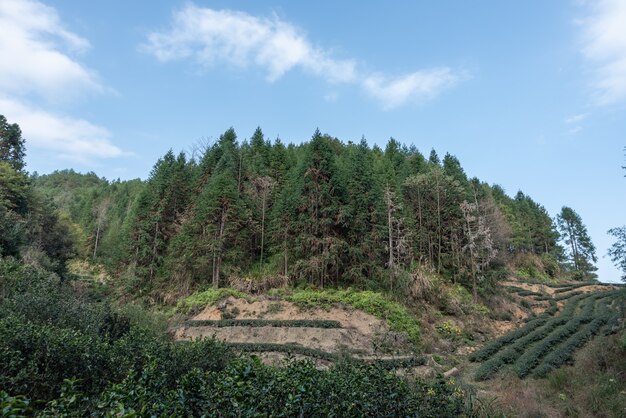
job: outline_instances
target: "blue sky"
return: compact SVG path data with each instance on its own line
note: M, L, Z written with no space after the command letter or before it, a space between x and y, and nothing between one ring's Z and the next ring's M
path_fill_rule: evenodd
M609 228L626 224L626 172L620 168L626 164L626 2L619 0L580 1L470 2L452 1L383 3L355 1L333 2L241 1L68 1L1 0L0 13L0 113L21 126L28 145L27 169L45 174L61 167L94 172L108 178L146 178L154 162L169 149L188 150L201 139L215 139L231 125L243 141L260 125L268 137L296 143L309 139L316 128L346 141L362 138L382 147L391 136L428 154L431 148L456 155L469 175L503 186L511 195L521 188L555 215L564 204L572 207L581 215L598 249L601 280L617 282L619 275L605 255L612 239L605 234Z

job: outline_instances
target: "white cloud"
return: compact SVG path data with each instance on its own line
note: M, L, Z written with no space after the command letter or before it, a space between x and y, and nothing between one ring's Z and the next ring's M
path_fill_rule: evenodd
M221 61L240 67L247 67L254 64L266 70L268 80L275 81L293 68L298 67L331 81L338 82L352 81L355 77L355 63L350 60L337 60L330 57L328 53L314 46L293 26L276 18L270 19L263 19L239 12L224 10L220 11L188 5L181 10L175 13L173 25L169 32L155 32L148 35L148 43L143 47L161 61L167 61L184 58L192 58L206 66L211 66Z
M594 98L597 104L602 105L612 104L626 99L626 0L599 0L590 3L591 15L582 21L584 32L583 36L584 42L582 52L585 57L593 64L595 69Z
M122 156L124 152L111 143L111 135L108 130L82 119L58 114L53 111L54 103L64 101L90 91L101 92L105 90L92 71L70 57L70 53L83 51L91 47L87 40L65 29L55 9L33 0L0 0L0 69L0 111L10 122L20 124L28 149L41 149L60 157L89 164L95 158L108 158ZM31 103L40 103L36 107Z
M568 134L573 135L577 134L578 133L582 130L582 127L578 125L571 128L567 131Z
M389 109L402 105L410 101L421 101L435 97L444 90L451 87L465 77L454 72L449 68L438 68L429 70L417 71L411 74L395 78L389 79L380 75L374 75L370 76L363 81L363 85L368 93L383 103L384 108Z
M69 95L75 95L87 90L103 91L103 90L92 71L79 64L62 50L81 51L89 48L89 42L65 29L59 19L56 10L41 3L30 0L1 0L0 5L0 66L0 92L21 95L33 94L52 100L65 99Z
M17 123L21 128L24 136L27 140L27 147L33 146L40 149L52 151L58 156L83 163L89 163L95 158L106 158L117 157L127 154L110 142L111 135L109 131L102 127L93 124L85 120L56 115L40 109L34 108L12 99L0 97L0 107L1 111L11 123Z
M143 49L163 62L190 58L203 66L208 67L223 63L243 68L257 66L266 72L268 81L274 82L291 70L298 68L332 83L342 82L360 85L372 96L381 101L384 108L390 109L412 101L422 101L436 96L443 90L452 86L465 77L449 68L439 68L423 70L397 78L359 71L354 59L334 59L328 51L313 45L299 29L275 16L271 19L261 18L237 11L208 9L189 4L174 14L172 26L166 31L149 33Z
M566 118L564 122L567 124L574 124L582 121L588 118L589 114L590 113L581 113L583 114L578 114L570 116L571 117Z

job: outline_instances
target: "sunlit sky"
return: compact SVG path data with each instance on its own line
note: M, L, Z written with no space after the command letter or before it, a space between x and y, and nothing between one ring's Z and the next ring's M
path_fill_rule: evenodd
M427 154L434 147L442 157L447 151L459 158L468 175L502 185L511 196L521 189L556 215L563 205L571 206L581 215L598 250L600 280L619 281L619 274L605 254L613 239L605 234L609 228L626 224L626 157L626 0L573 1L408 1L404 2L320 1L64 1L0 0L0 113L20 125L27 142L27 170L42 173L64 168L93 172L110 179L147 178L153 163L169 149L189 150L201 140L214 140L231 125L243 141L260 125L267 137L297 144L310 138L316 128L344 141L365 139L383 148L390 136Z

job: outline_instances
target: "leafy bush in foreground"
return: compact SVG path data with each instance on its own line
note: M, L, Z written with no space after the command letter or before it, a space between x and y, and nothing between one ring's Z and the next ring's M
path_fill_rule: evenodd
M121 383L113 386L101 396L98 405L98 413L121 411L143 415L172 416L264 416L287 417L300 416L315 417L338 416L346 417L387 416L457 417L465 411L463 391L450 382L439 380L432 383L417 381L410 383L374 366L344 364L325 370L318 370L309 362L291 362L282 367L269 367L262 364L256 359L241 359L231 363L224 371L217 373L205 373L195 370L181 377L175 392L162 387L160 375L148 367L143 373L131 375Z

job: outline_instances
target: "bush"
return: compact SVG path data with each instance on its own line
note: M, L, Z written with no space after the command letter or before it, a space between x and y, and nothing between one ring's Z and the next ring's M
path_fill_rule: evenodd
M133 374L123 382L112 387L101 396L98 404L100 413L122 411L129 413L141 411L141 415L172 416L263 416L286 417L298 416L317 417L335 416L350 417L373 416L403 416L454 417L463 415L465 394L457 385L449 381L439 380L429 383L420 381L408 382L376 366L342 363L327 370L317 370L311 362L292 361L279 368L265 366L257 359L242 359L231 363L224 371L217 373L204 373L193 371L181 377L176 390L168 390L160 384L160 377L151 366L140 374Z
M344 304L356 309L362 310L378 318L386 320L393 331L402 332L406 333L411 342L418 345L420 341L420 326L418 322L414 317L405 307L398 303L390 300L380 293L371 291L337 290L333 289L319 290L320 291L307 289L305 290L297 290L292 293L284 294L284 298L303 308L309 308L320 307L328 309L334 304Z
M246 294L234 289L228 288L210 288L201 292L197 292L178 302L176 309L179 313L187 314L198 308L203 308L206 306L214 304L219 301L232 296L233 297L247 300L252 298Z

